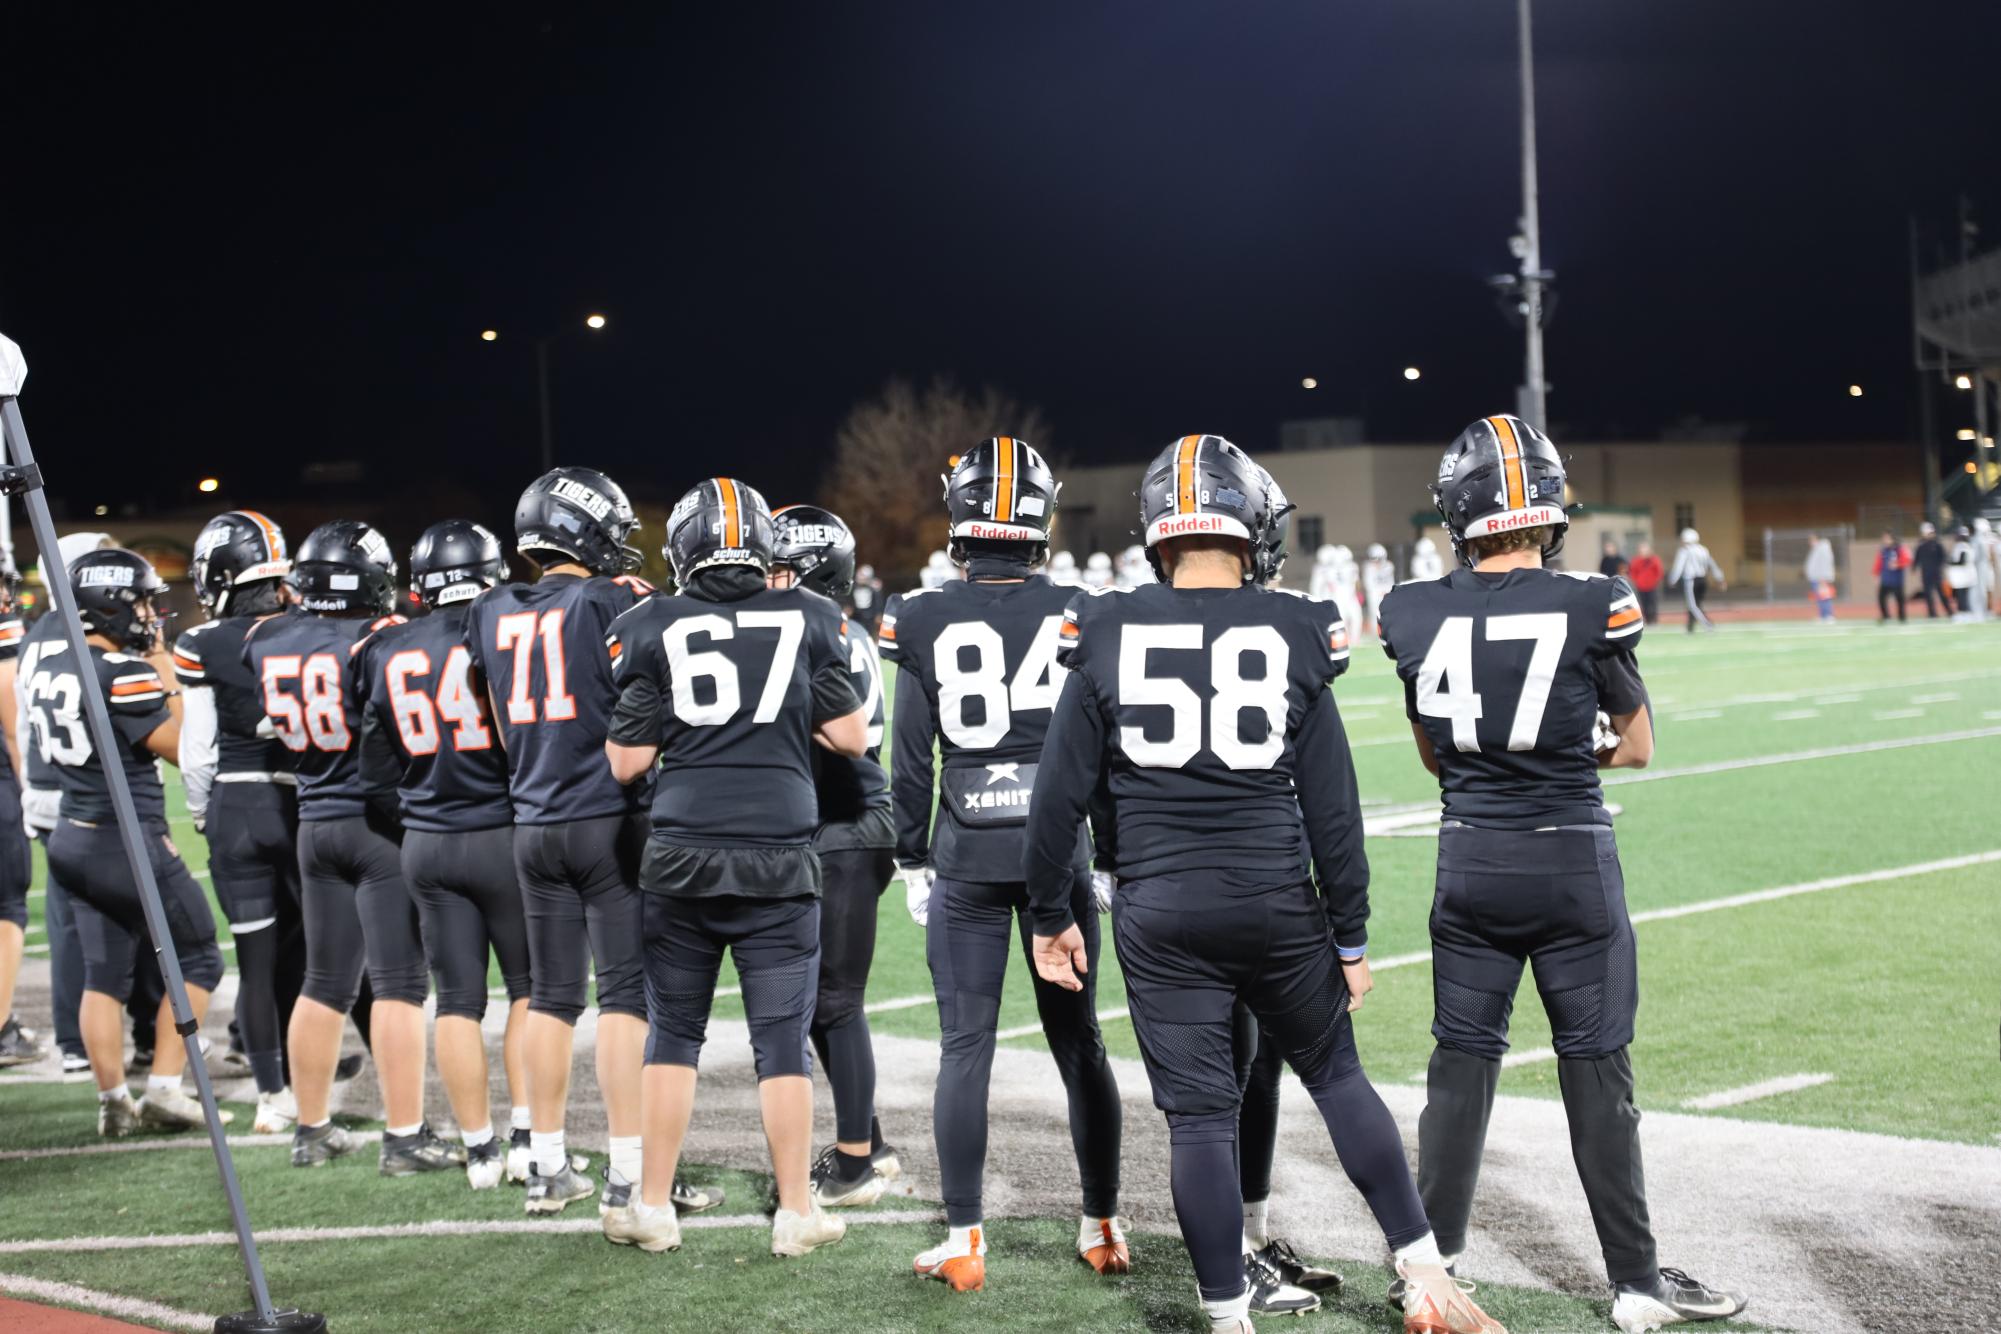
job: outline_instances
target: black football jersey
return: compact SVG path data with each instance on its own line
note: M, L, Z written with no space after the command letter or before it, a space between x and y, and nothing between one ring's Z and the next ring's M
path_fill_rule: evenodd
M216 708L216 770L219 774L240 773L278 774L293 771L293 753L278 739L264 709L262 688L244 660L243 643L258 617L227 617L192 627L181 634L172 648L176 674L184 689L210 688Z
M660 758L650 820L655 839L693 847L804 847L810 845L819 819L812 765L816 725L854 712L862 703L854 694L840 611L832 601L807 589L757 590L737 601L718 602L677 595L657 595L619 617L607 642L620 693L610 739L626 746L659 746Z
M82 691L95 690L105 699L137 812L143 820L165 820L165 806L158 760L146 746L146 738L170 719L164 684L155 668L143 659L89 645L87 663L81 673L58 628L52 636L41 641L26 671L24 701L30 736L26 743L52 768L61 794L60 814L69 819L100 824L115 819L107 776L90 734Z
M507 758L497 743L484 683L473 669L465 641L469 604L442 607L418 619L388 626L364 639L356 649L352 676L363 705L384 735L393 739L400 770L397 785L407 828L436 832L488 829L512 824Z
M369 634L402 621L400 617L336 618L295 609L258 622L245 638L242 658L259 685L263 707L282 744L293 754L298 778L300 820L312 821L364 816L375 788L364 776L361 763L363 711L351 674L355 647Z
M820 828L815 841L818 850L892 846L894 828L887 814L891 802L888 778L881 762L880 749L884 731L885 709L882 668L875 640L858 620L846 616L843 626L844 648L853 693L868 712L868 752L861 758L851 759L815 746L812 751Z
M0 616L0 662L17 660L26 634L26 627L22 618L16 613L10 612ZM0 744L0 781L13 776L12 762L8 747ZM11 707L11 701L0 701L0 707Z
M1067 673L1057 659L1064 608L1073 592L1038 574L1018 583L951 581L937 589L912 591L889 600L881 622L881 652L898 667L891 776L898 862L907 865L932 865L941 875L973 881L1013 883L1023 879L1023 833L1035 787L1043 739ZM1073 865L1086 865L1089 845L1079 838ZM934 742L938 757L934 823Z
M1384 598L1381 611L1382 643L1405 684L1408 717L1423 726L1438 760L1445 818L1476 826L1518 829L1567 824L1607 823L1593 743L1595 713L1629 714L1646 701L1633 652L1644 624L1633 590L1624 578L1541 569L1486 573L1460 568L1440 580L1401 585Z
M1117 875L1122 881L1200 872L1227 873L1234 886L1285 888L1301 882L1303 833L1339 945L1353 949L1366 943L1368 870L1352 759L1330 684L1348 665L1347 633L1333 604L1294 593L1257 588L1179 589L1153 584L1079 597L1062 630L1070 676L1042 753L1043 779L1031 817L1029 881L1038 919L1069 916L1062 881L1069 842L1099 790L1110 797Z
M16 701L0 701L0 706L11 706L18 703L22 729L20 740L23 757L24 787L55 792L60 786L60 778L53 759L45 753L36 740L31 709L27 696L27 685L37 660L52 651L49 645L64 646L64 635L60 616L47 611L29 625L17 648ZM60 651L68 653L65 645Z
M598 818L641 810L650 788L645 782L622 788L613 778L603 752L618 694L605 644L612 621L653 592L642 579L557 574L530 584L507 584L491 590L472 603L465 632L473 669L486 680L506 751L514 819L519 824L548 824Z

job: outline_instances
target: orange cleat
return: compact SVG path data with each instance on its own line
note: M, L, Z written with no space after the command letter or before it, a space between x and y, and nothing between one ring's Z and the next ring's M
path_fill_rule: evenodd
M1396 1272L1404 1281L1402 1306L1404 1334L1507 1334L1505 1327L1484 1312L1471 1298L1472 1284L1455 1279L1442 1265L1398 1263Z
M1085 1219L1081 1222L1078 1243L1079 1258L1101 1275L1124 1275L1131 1271L1131 1258L1128 1243L1119 1220L1115 1218Z
M983 1290L985 1282L984 1243L983 1228L973 1227L967 1243L956 1245L949 1239L940 1245L919 1254L913 1262L914 1273L919 1277L936 1279L945 1283L957 1293Z

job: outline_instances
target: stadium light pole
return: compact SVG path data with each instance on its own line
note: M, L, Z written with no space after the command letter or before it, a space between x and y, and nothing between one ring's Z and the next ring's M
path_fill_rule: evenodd
M537 378L539 422L542 468L545 473L554 467L552 416L550 385L550 353L554 340L570 330L564 329L556 332L538 336L534 339ZM594 311L583 320L584 327L592 331L603 330L607 324L607 316ZM480 336L483 341L491 343L499 340L499 330L492 328L482 329Z
M256 1309L216 1319L215 1334L324 1334L327 1324L321 1315L273 1306L201 1049L199 1032L168 927L124 766L106 761L102 764L129 868L135 880L177 1032L182 1039L208 1125L211 1142ZM0 334L0 493L22 496L49 583L48 591L73 661L81 664L89 661L85 633L62 556L50 510L17 400L28 369L17 344ZM119 748L103 695L87 688L80 693L95 752L102 757L115 756Z
M1540 248L1539 193L1535 132L1531 0L1517 0L1520 88L1522 207L1517 233L1510 240L1510 251L1518 262L1518 272L1493 278L1491 283L1509 310L1510 319L1520 317L1525 331L1524 381L1518 391L1517 414L1539 430L1547 430L1546 396L1547 390L1542 332L1551 304L1550 285L1555 275L1542 267Z

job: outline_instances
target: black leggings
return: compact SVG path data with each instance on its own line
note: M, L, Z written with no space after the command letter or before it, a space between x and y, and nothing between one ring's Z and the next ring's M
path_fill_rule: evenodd
M217 782L206 814L211 883L233 930L239 985L234 1011L240 1038L259 1092L274 1093L285 1087L283 1067L284 1036L305 963L299 913L300 894L296 795L289 786L266 782Z
M1890 604L1894 599L1897 620L1901 622L1906 620L1906 595L1902 586L1879 586L1878 595L1879 619L1886 621L1890 618Z
M820 933L821 955L818 991L810 1037L834 1097L837 1140L852 1143L869 1141L872 1134L876 1072L871 1035L863 1005L876 942L878 901L894 870L890 848L833 850L819 853L823 878Z

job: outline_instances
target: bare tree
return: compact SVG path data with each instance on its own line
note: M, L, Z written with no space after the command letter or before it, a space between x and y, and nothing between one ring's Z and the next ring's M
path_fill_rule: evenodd
M940 475L948 472L952 458L976 442L998 435L1013 435L1045 449L1049 431L1040 411L987 386L977 397L940 378L921 392L906 380L892 379L879 397L856 405L838 431L834 466L823 488L823 501L855 530L862 562L873 564L891 588L908 586L931 553L947 541Z

